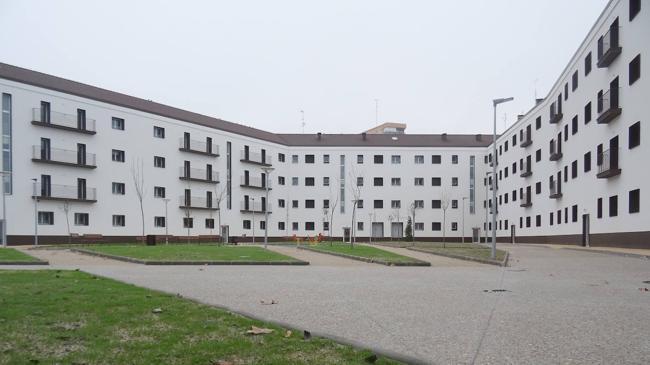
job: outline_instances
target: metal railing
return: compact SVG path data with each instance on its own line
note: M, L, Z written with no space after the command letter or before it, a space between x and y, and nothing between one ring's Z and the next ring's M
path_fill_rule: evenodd
M600 116L609 110L613 107L612 102L611 93L611 89L603 93L598 99L598 116Z
M613 29L609 29L603 36L602 39L602 43L600 44L599 51L599 57L601 57L605 54L611 49L615 47L618 47L618 40L614 33Z
M598 160L601 162L598 166L598 173L607 172L605 171L614 170L618 168L618 161L617 157L614 157L612 151L608 149L604 151L599 155Z
M214 171L210 171L206 169L191 168L179 167L179 176L183 178L192 179L199 179L209 181L218 181L219 177L218 172Z
M219 146L213 143L209 144L205 141L195 140L191 139L186 141L185 138L179 138L179 147L186 150L195 151L204 153L208 153L218 155L219 153Z
M85 131L95 132L95 127L96 123L94 119L85 118L85 123L80 122L77 115L68 114L52 111L47 112L45 111L41 112L41 108L33 108L33 113L32 120L36 122L55 125Z
M555 139L550 142L550 155L556 155L560 153L561 153L561 144L556 141Z
M187 200L185 195L179 196L179 206L185 208L195 208L214 209L218 209L215 205L215 199L207 199L206 197L190 196Z
M245 176L240 176L240 184L242 185L261 188L266 188L265 179L258 177L249 176L249 177L247 182ZM270 190L272 186L270 181L268 181L268 186Z
M245 151L246 150L241 150L240 153L240 159L246 161L263 164L269 164L270 166L272 160L270 156L267 154L263 157L261 153L249 151L247 157Z
M83 166L96 166L96 155L91 153L87 153L80 155L78 151L67 150L54 148L45 149L38 145L34 145L32 149L32 158L37 160L59 162L73 164L77 164Z
M76 186L61 185L55 184L44 185L40 183L34 184L33 197L44 198L69 199L70 200L87 200L92 201L96 200L96 189L87 187L83 191Z
M549 195L552 196L558 195L562 193L561 192L560 184L553 180L554 181L550 181L549 188Z
M241 201L240 204L240 210L245 211L259 212L261 213L265 212L263 209L261 201L248 201L248 204L246 204L246 201ZM266 209L270 212L271 210L271 206L268 202L266 205Z
M526 192L525 192L521 194L520 201L520 206L526 206L531 204L530 195Z
M520 172L520 176L524 176L532 173L531 168L531 164L526 161L524 161L521 166Z

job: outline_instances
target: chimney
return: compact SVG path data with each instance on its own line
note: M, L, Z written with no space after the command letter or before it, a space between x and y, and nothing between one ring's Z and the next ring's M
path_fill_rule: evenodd
M517 121L519 121L524 118L524 115L520 114L518 115L517 116Z
M477 134L475 135L476 141L482 141L482 136L481 134Z
M320 140L321 140L322 136L322 134L323 133L319 132L317 134L317 139Z
M537 98L536 101L536 105L537 105L544 101L544 98Z
M366 140L367 133L366 132L362 132L362 139L365 140Z
M441 138L446 141L447 139L447 133L442 133Z

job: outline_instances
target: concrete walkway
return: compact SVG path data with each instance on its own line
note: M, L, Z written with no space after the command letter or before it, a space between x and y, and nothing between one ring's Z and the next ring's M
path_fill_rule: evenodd
M311 266L345 267L350 267L371 266L376 264L367 263L355 260L324 254L318 253L311 251L298 249L294 246L289 246L269 245L266 249L285 255L309 262Z

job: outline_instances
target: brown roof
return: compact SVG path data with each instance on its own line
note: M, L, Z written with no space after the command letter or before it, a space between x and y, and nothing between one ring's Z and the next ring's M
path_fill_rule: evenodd
M438 135L421 134L385 135L367 134L364 139L363 134L322 134L319 139L318 134L277 134L231 122L176 108L166 105L81 83L23 68L11 65L0 63L0 78L14 81L123 107L200 125L236 134L289 146L319 146L352 147L356 146L397 147L485 147L491 143L492 137L488 135ZM397 136L397 140L391 139Z

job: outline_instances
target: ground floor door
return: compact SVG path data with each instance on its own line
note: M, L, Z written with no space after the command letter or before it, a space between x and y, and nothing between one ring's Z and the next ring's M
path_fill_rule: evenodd
M375 238L383 238L384 236L384 227L383 222L373 222L372 225L372 237Z
M475 243L480 243L480 229L479 227L475 227L473 228L472 229L472 242Z
M516 243L516 227L515 225L511 225L511 243L514 244Z
M590 229L589 218L589 214L583 214L582 217L582 246L589 247L590 243L589 241Z
M350 227L343 227L343 242L350 242L351 238L351 231Z
M403 223L401 222L394 222L392 223L391 224L391 238L401 239L403 236Z
M227 225L222 225L220 228L220 234L221 242L226 244L229 243L229 226Z

